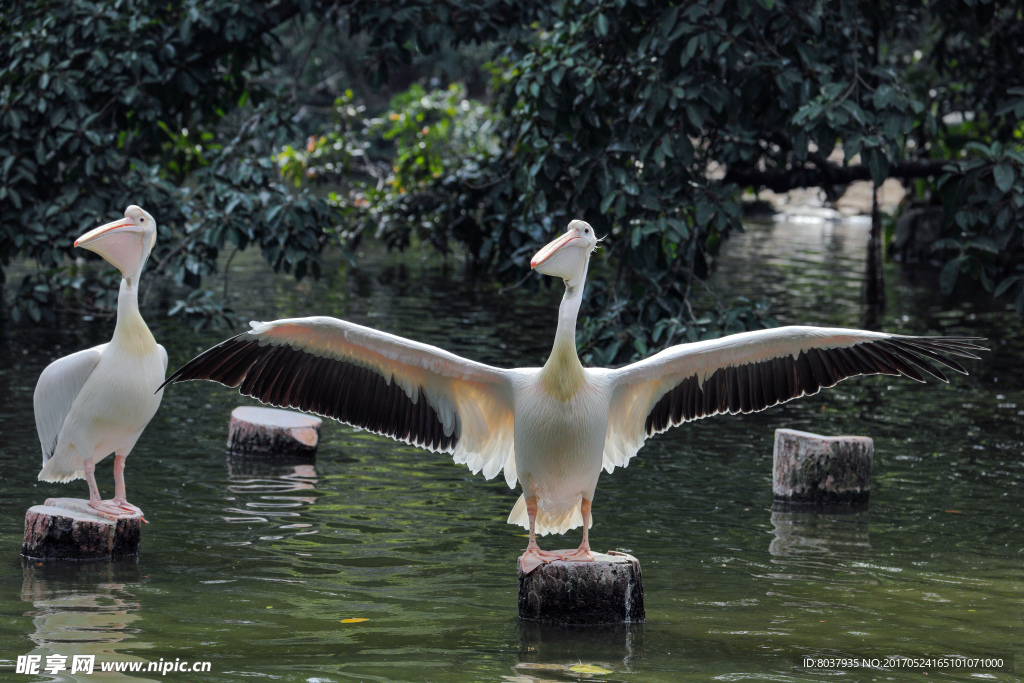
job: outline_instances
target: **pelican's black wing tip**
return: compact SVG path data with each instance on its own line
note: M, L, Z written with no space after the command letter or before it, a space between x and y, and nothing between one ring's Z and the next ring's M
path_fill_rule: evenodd
M186 377L184 375L201 363L211 354L215 353L232 344L243 336L251 333L247 330L231 337L203 351L184 364L164 380L154 393L158 393L170 384L187 381L203 379L208 379L200 376Z

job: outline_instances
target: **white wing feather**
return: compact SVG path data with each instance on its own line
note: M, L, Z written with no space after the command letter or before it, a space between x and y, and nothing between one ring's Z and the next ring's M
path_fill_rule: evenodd
M54 452L61 429L74 402L88 378L98 363L106 343L95 347L83 350L57 360L46 367L39 377L33 397L35 419L42 452L42 461L44 465Z

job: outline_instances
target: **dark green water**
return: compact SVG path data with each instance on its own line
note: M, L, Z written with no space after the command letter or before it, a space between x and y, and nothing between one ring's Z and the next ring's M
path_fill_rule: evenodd
M110 338L111 322L75 320L72 329L5 328L0 342L0 680L25 681L52 679L11 673L18 654L96 654L98 661L210 661L211 672L123 675L115 680L222 681L519 681L583 679L553 665L596 664L612 672L591 680L646 681L1021 680L1024 665L1024 328L1017 316L986 299L942 302L933 275L888 270L888 309L873 315L860 304L866 226L851 224L784 223L752 227L729 244L718 277L726 294L770 295L781 321L873 327L907 333L988 336L992 352L947 386L886 378L853 379L816 396L752 416L711 418L652 439L628 468L602 477L595 501L594 549L626 549L642 561L648 622L631 628L562 632L517 622L515 560L526 545L521 530L504 523L517 495L498 480L487 482L441 456L326 423L316 465L255 469L225 459L224 442L230 409L249 400L211 382L175 385L127 462L128 496L146 512L142 553L136 562L52 567L23 562L19 556L24 511L51 496L86 496L85 482L58 485L36 482L40 456L30 405L35 380L49 360ZM540 364L551 342L559 292L504 292L414 260L369 260L363 271L304 288L242 268L231 287L250 293L247 313L262 319L311 314L331 314L419 339L494 365ZM864 434L876 440L875 478L869 510L847 514L772 512L770 479L773 429L784 426L831 434ZM804 656L869 658L956 656L1003 658L1002 670L813 670L800 664ZM227 333L194 334L165 321L150 321L174 368ZM104 496L113 490L109 461L97 473ZM579 537L573 532L545 546L575 547ZM106 680L99 673L76 680Z

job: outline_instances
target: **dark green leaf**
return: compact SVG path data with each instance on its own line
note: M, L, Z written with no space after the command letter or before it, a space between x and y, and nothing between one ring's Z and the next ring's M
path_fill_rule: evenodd
M999 163L993 167L993 174L996 185L1001 192L1008 193L1012 189L1015 179L1015 174L1014 170L1009 164Z
M962 265L965 260L963 256L959 256L952 259L944 265L940 273L940 289L942 293L947 295L952 292Z
M873 183L877 186L881 185L889 175L889 164L884 152L876 148L864 150L864 154L867 158L870 171Z
M993 296L997 298L1003 295L1012 287L1018 283L1024 282L1024 276L1011 276L1002 280L993 292Z

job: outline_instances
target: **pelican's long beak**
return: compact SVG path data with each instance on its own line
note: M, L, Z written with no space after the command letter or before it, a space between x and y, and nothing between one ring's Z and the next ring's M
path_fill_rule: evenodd
M575 239L579 239L580 235L577 228L569 230L540 249L533 257L531 261L531 269L534 269L543 264L562 249Z
M98 254L120 270L123 276L127 277L137 270L144 254L144 244L141 238L143 230L132 218L126 217L119 220L108 223L92 230L79 237L73 244L77 247L88 249Z

